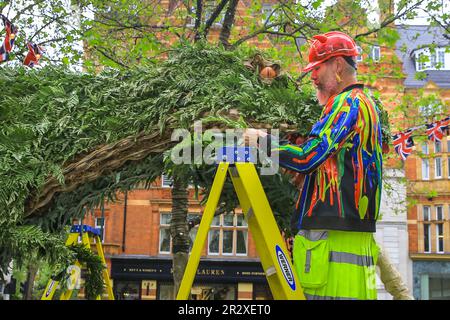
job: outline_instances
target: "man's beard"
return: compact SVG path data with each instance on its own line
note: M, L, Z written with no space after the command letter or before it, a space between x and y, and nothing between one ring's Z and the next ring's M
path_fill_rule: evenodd
M337 89L338 85L337 81L334 79L330 79L324 83L319 84L316 88L316 95L318 99L320 105L325 105L330 97L335 94L337 93Z

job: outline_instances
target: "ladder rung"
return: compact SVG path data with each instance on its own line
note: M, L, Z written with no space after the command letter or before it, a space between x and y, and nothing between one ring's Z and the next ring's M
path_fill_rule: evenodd
M82 232L86 232L95 235L100 236L100 229L97 229L92 227L88 225L73 225L71 228L70 233L81 233L81 231L82 229Z

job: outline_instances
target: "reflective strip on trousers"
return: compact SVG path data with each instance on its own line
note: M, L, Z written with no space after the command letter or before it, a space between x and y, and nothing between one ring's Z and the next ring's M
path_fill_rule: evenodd
M306 294L304 294L307 300L357 300L359 299L353 298L337 297L325 296L313 295L305 293Z
M369 267L374 265L374 262L373 257L369 256L365 256L353 254L352 253L342 252L330 251L330 255L329 260L330 262L343 263L347 263L355 265Z

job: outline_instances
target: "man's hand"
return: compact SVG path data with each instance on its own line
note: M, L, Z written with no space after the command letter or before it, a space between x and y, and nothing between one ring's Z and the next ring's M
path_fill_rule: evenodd
M258 143L258 138L267 136L267 131L251 128L244 130L243 135L244 145L246 146L257 147Z

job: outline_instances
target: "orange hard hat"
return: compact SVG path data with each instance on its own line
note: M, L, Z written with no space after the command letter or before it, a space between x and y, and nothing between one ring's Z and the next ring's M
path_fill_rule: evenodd
M303 70L303 72L307 72L311 71L314 67L332 57L339 56L346 56L350 57L359 55L356 43L351 37L344 33L337 31L333 31L322 34L313 36L313 41L310 48L309 55L309 63Z

